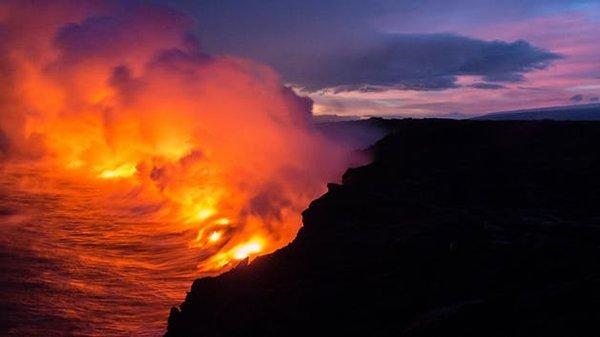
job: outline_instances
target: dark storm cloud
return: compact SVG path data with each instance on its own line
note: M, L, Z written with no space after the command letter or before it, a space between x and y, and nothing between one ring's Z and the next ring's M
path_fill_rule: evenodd
M377 85L402 89L423 90L437 90L457 87L456 77L462 75L482 76L484 80L499 82L514 82L521 81L524 74L533 70L546 68L552 60L559 59L559 55L535 47L524 41L518 41L510 43L501 41L486 41L448 34L397 34L385 36L373 45L357 53L349 55L338 55L313 67L294 74L294 83L311 90L340 86L352 90L368 85Z
M480 83L476 83L469 85L469 87L479 89L495 90L500 89L507 88L503 85L494 83L478 82Z
M201 1L181 0L171 2L197 18L202 43L212 52L235 54L260 60L276 68L288 82L311 91L332 88L337 91L379 91L391 88L423 90L440 90L457 87L457 76L464 75L480 76L486 82L520 82L526 73L543 68L560 57L549 51L543 50L526 42L485 41L455 34L414 34L413 31L434 31L435 23L426 29L419 26L430 17L440 18L451 11L456 19L465 13L472 15L464 21L476 22L485 18L511 15L526 16L537 5L537 1L510 1L506 5L488 1L464 1L459 4L437 1L347 0L264 1L260 0L205 0Z

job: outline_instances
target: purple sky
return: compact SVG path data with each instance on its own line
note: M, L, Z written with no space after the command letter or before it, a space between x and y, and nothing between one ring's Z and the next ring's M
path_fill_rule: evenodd
M263 61L278 70L286 82L315 101L315 113L347 115L468 116L494 111L597 102L600 95L600 1L564 1L550 0L496 1L486 0L474 1L330 0L280 1L260 0L181 0L177 1L157 1L177 7L197 19L199 35L204 46L211 52L241 55Z

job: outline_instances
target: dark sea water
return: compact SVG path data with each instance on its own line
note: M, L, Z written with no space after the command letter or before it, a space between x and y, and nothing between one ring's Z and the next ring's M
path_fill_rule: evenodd
M33 170L20 170L14 173L3 169L0 185L0 336L158 336L163 335L170 307L182 301L193 280L200 276L197 271L198 254L187 245L193 233L179 229L173 224L145 220L129 205L121 205L118 199L112 200L98 187L49 178Z

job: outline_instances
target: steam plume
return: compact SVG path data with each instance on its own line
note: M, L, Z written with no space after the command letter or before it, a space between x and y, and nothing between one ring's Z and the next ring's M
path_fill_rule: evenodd
M324 182L337 176L346 163L346 154L311 128L311 102L283 87L277 74L266 66L249 60L228 56L213 56L205 54L191 31L195 23L184 15L166 8L133 2L61 1L5 1L0 6L0 150L4 166L27 162L65 176L122 186L134 191L134 202L159 205L153 215L177 222L185 229L198 231L192 245L203 251L202 270L211 271L226 267L233 260L271 251L290 241L300 225L299 212L322 190Z

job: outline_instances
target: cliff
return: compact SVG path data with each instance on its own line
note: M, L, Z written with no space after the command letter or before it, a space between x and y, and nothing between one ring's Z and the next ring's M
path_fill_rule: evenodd
M598 336L600 327L600 206L600 122L486 122L478 121L410 120L385 122L394 132L373 146L374 162L366 166L348 170L341 185L329 185L329 191L311 204L303 214L304 225L291 245L217 277L197 279L180 308L171 310L166 336L558 336Z

